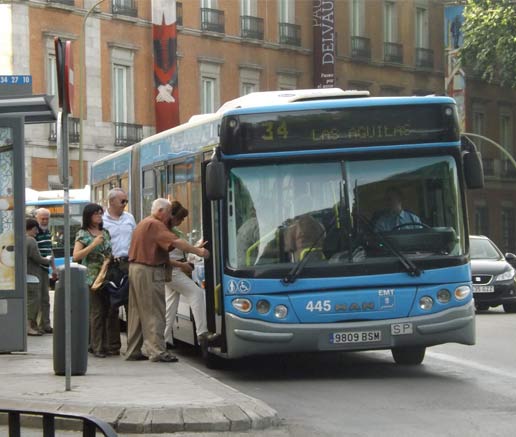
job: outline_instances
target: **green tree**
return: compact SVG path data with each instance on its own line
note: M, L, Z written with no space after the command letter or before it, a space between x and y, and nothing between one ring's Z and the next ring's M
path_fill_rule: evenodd
M464 42L460 55L463 65L473 68L474 72L489 82L499 81L501 85L516 88L516 0L467 0L466 6L464 10L464 22L462 27Z

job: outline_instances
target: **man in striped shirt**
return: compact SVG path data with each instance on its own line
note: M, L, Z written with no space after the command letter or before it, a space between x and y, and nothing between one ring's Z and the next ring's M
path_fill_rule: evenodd
M41 277L41 288L40 309L38 317L38 330L45 333L52 333L53 331L50 321L50 307L48 266L41 265L41 267L44 271ZM39 231L35 238L37 239L38 247L42 257L52 256L52 237L48 228L50 216L50 210L43 208L39 208L36 212L35 216L39 226ZM54 258L51 258L52 278L55 282L57 278L57 273L55 265Z

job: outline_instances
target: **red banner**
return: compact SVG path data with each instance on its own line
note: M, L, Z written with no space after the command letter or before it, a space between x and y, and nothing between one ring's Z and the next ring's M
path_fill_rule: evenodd
M159 132L179 125L179 107L177 57L176 8L176 0L153 0L152 5L153 31L154 65L154 82L155 88L154 92L155 102L156 131Z
M335 19L335 7L334 0L313 0L313 34L314 42L313 46L314 72L314 88L331 88L336 86L335 67L336 62Z

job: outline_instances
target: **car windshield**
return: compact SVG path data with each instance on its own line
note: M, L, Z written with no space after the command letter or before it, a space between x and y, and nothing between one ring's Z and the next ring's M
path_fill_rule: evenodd
M305 257L310 255L309 266L363 266L362 274L369 269L368 265L389 261L399 267L399 255L415 259L455 256L464 254L463 221L456 166L453 157L440 156L380 160L277 164L232 168L230 172L227 214L228 238L228 266L235 269L262 269L266 266L291 268Z
M495 245L489 239L470 238L470 259L486 259L497 260L503 258L502 254Z

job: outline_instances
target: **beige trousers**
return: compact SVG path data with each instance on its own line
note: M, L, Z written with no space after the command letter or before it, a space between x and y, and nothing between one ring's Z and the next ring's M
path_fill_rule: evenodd
M129 289L128 322L127 344L126 359L130 359L142 354L152 359L166 353L164 337L165 323L165 284L171 274L164 266L154 267L130 262L129 269Z

